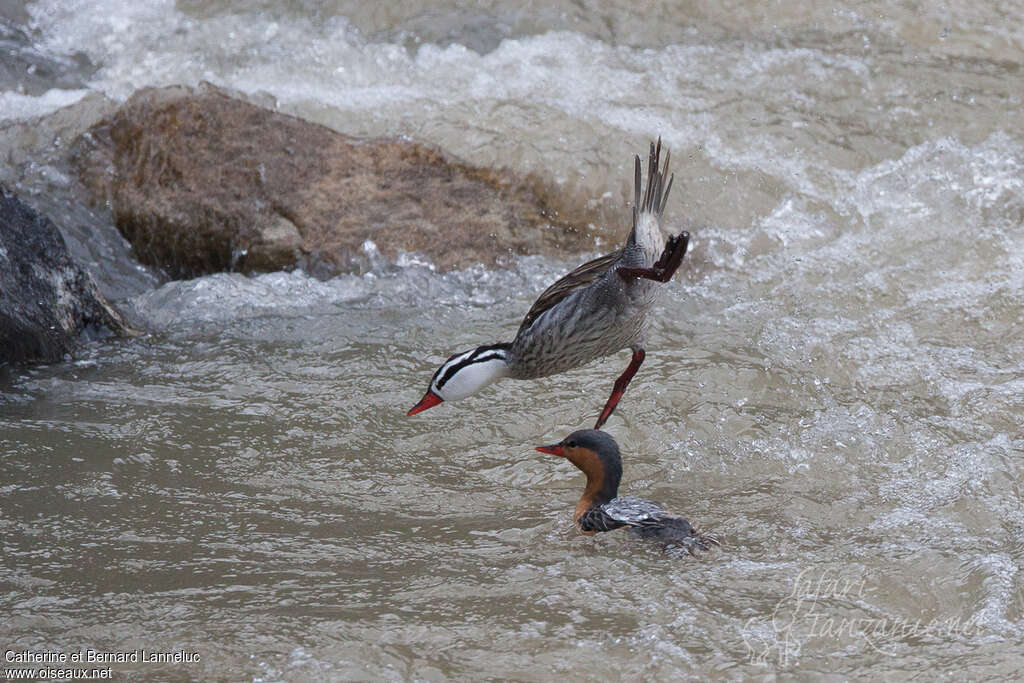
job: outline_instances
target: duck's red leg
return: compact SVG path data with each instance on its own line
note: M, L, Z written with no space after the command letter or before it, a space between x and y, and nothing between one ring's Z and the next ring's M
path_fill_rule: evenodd
M626 369L615 382L613 390L596 423L594 429L600 429L615 409L629 383L643 362L645 357L645 349L638 349L633 351L632 359L629 365Z
M624 278L630 277L645 278L664 283L670 280L679 266L687 250L689 238L689 232L683 231L678 235L670 238L657 262L650 268L618 268L617 273Z

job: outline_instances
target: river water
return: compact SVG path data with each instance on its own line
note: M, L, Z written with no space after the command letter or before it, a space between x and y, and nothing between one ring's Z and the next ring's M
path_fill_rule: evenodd
M788 675L881 678L1014 676L1024 665L1024 506L1021 502L1024 407L1024 7L1020 3L889 6L885 3L802 4L559 2L524 9L512 2L333 3L43 0L3 5L0 119L7 183L60 221L70 245L120 307L152 334L133 340L93 340L61 365L0 370L0 647L17 652L187 652L199 662L114 664L114 673L148 680L659 679ZM135 265L104 212L74 201L61 132L87 124L140 87L209 81L350 134L403 136L440 145L473 162L533 173L594 214L602 248L625 235L631 157L659 133L671 148L677 177L666 220L693 233L692 250L655 311L646 362L608 426L626 456L623 492L662 501L722 539L723 546L697 559L666 552L617 532L581 538L569 519L584 482L569 464L531 450L592 423L628 353L546 381L500 383L471 399L406 418L436 366L452 352L511 337L535 295L586 255L523 259L509 270L438 273L412 254L399 265L377 262L365 273L320 281L300 274L217 275L176 283Z

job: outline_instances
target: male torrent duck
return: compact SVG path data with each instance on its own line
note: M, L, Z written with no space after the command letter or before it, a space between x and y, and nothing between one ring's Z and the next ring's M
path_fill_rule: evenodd
M580 266L545 290L527 313L513 342L486 345L451 356L434 374L423 398L407 414L411 416L446 401L463 399L499 378L532 379L561 373L626 348L633 350L632 361L617 380L594 428L600 428L610 416L645 357L646 317L660 291L659 284L669 282L688 249L689 234L684 231L667 239L660 224L671 188L672 176L665 185L670 155L667 150L663 169L660 165L661 140L651 144L646 189L641 199L641 164L639 156L635 157L633 223L625 247Z
M616 497L622 473L622 462L618 445L608 433L595 430L581 430L572 433L558 444L536 447L538 451L566 458L587 476L587 485L575 509L573 519L581 532L587 535L627 527L637 536L656 540L670 546L682 546L692 554L699 550L708 550L711 544L720 545L713 536L702 534L683 517L670 514L658 503L635 497Z

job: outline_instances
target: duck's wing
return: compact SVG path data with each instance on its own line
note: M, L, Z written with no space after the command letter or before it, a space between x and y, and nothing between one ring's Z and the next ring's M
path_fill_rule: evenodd
M635 497L620 497L600 506L601 510L610 518L626 526L645 526L662 523L668 514L663 506L653 501Z
M601 506L602 511L608 518L628 527L637 536L662 542L669 546L681 547L691 554L696 554L696 550L709 550L711 545L721 545L717 538L702 532L683 517L669 513L660 504L640 498L625 497L615 499Z
M605 512L602 505L593 505L580 516L576 521L581 531L588 533L602 532L609 531L623 527L625 523L617 520L609 515Z
M589 285L605 274L620 257L623 251L617 250L588 262L578 267L551 285L541 294L527 313L522 322L517 335L530 327L539 316L559 303L573 292Z

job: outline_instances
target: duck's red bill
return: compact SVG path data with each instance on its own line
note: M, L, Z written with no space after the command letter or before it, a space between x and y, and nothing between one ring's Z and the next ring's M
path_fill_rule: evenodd
M428 390L422 399L412 408L408 411L407 416L411 416L435 406L443 402L443 400L436 394Z
M552 445L542 446L536 447L536 450L540 452L550 454L561 457L565 457L565 454L563 448L560 444L554 444Z

